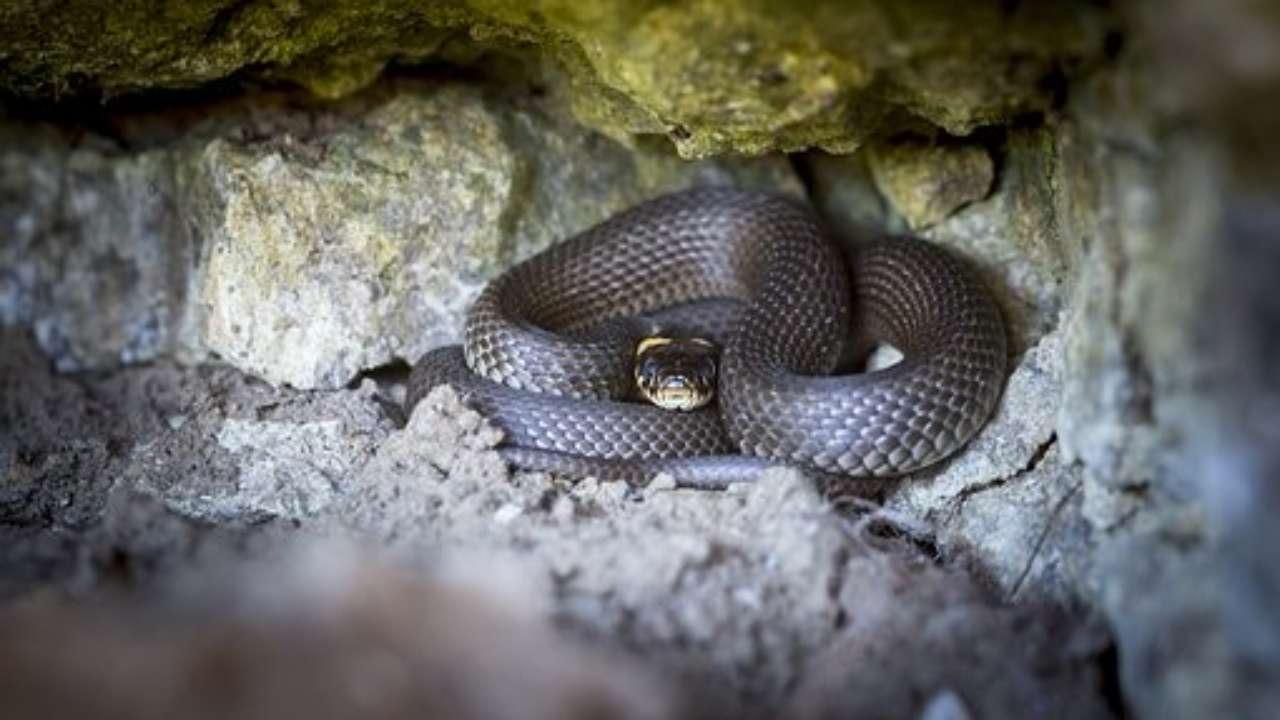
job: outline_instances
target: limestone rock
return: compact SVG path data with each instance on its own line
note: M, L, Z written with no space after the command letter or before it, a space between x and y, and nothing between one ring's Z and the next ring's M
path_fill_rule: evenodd
M819 152L812 152L797 156L810 180L810 199L824 219L837 241L846 246L852 246L872 232L905 232L905 224L900 216L895 213L874 181L868 163L867 152L863 151L850 155L837 156Z
M265 1L202 0L158 15L147 2L102 7L70 2L0 8L0 78L22 97L192 86L251 67L258 77L293 78L325 96L345 95L375 78L388 59L448 58L473 72L491 71L496 48L528 65L507 85L374 90L327 107L278 103L170 142L125 148L93 133L75 143L48 128L17 130L0 148L0 322L32 328L43 349L64 370L162 358L112 378L50 375L23 335L7 327L0 334L0 594L153 578L192 556L200 537L241 547L258 528L351 533L461 574L468 567L519 579L517 600L597 639L620 639L719 699L708 716L779 705L844 713L907 689L910 711L956 696L977 715L991 707L973 696L1009 648L1052 647L1054 638L1011 632L1018 620L995 600L1079 602L1102 613L1113 632L1124 711L1140 717L1269 717L1277 705L1275 18L1243 1L1114 4L1133 24L1103 39L1096 4L857 2L782 6L762 0L629 5L503 1L330 3L319 9ZM869 538L788 472L719 495L511 474L491 450L499 437L451 397L422 405L402 431L394 392L370 385L313 395L256 383L227 368L174 369L164 355L221 356L279 384L333 388L374 366L456 337L459 308L488 273L649 194L693 182L798 187L784 163L684 165L659 150L670 138L683 154L816 147L847 153L869 138L942 128L961 146L982 147L995 171L989 184L975 154L960 192L890 183L872 153L798 159L816 199L846 234L867 225L905 231L911 222L973 264L994 289L1010 326L1012 369L999 414L963 453L928 475L902 482L881 514L902 519L946 557L964 559L999 591L994 600L861 556ZM1078 697L1097 645L1021 656L1036 668L1045 657L1069 694L1045 687L1038 698ZM943 666L908 664L887 683L874 669L958 648ZM569 122L562 105L629 148ZM549 78L546 57L569 73L563 83ZM1020 691L991 691L1026 710ZM996 673L994 682L1023 682L1021 672Z
M1001 145L1004 163L994 191L988 198L975 202L920 234L977 261L976 266L1000 302L1014 352L1027 349L1057 324L1066 302L1073 270L1078 260L1078 239L1065 231L1056 175L1061 149L1056 141L1066 131L1051 127L1010 131Z
M302 387L339 387L360 371L400 357L408 360L457 333L459 313L481 279L497 269L503 241L502 216L512 202L518 161L502 136L501 126L472 92L446 88L432 97L393 99L369 113L362 122L311 138L280 137L277 141L242 143L217 139L179 160L185 199L204 250L199 267L197 309L202 336L209 349L234 364L271 381Z
M63 370L108 368L169 354L191 360L215 355L274 383L304 388L340 388L362 371L400 360L411 362L432 347L459 340L464 308L489 278L512 263L646 198L697 184L738 185L800 194L802 188L782 158L685 163L661 148L631 151L572 122L555 96L534 97L455 84L411 85L398 92L371 92L337 108L289 110L274 103L218 110L181 140L131 156L103 141L72 150L54 134L23 130L2 150L9 201L0 206L0 226L15 239L0 249L0 321L34 327L43 347Z
M1258 555L1273 544L1275 445L1266 438L1280 422L1274 379L1277 360L1273 338L1276 318L1272 274L1278 213L1273 191L1264 201L1255 178L1275 175L1259 169L1260 158L1274 157L1274 149L1256 147L1248 132L1205 142L1206 134L1186 130L1190 116L1207 125L1247 130L1258 118L1226 120L1222 112L1261 104L1274 111L1255 79L1280 73L1280 63L1264 54L1245 72L1233 59L1261 34L1280 38L1276 17L1246 3L1224 3L1209 10L1193 3L1178 3L1149 14L1150 43L1160 48L1164 63L1132 65L1092 86L1083 97L1093 116L1065 140L1078 147L1098 147L1090 155L1064 154L1064 195L1078 200L1070 228L1087 242L1068 326L1065 391L1059 423L1063 457L1084 467L1083 513L1094 529L1098 548L1087 585L1116 629L1121 655L1120 682L1138 714L1150 717L1267 717L1276 703L1280 647L1276 642L1277 573L1275 563ZM1178 41L1196 36L1197 63L1224 71L1207 97L1197 74L1184 81L1187 47ZM1194 107L1191 115L1173 116L1143 93L1154 88ZM1240 42L1212 43L1202 27L1222 28L1240 24Z
M459 86L441 86L424 93L397 95L335 131L308 138L283 137L280 143L231 143L216 140L183 161L184 197L196 209L194 222L203 247L197 310L204 343L220 356L271 381L302 387L338 387L362 370L400 359L411 362L430 348L459 340L465 308L487 280L519 259L643 199L693 184L746 182L797 190L788 168L778 160L690 165L662 152L636 154L529 103L491 101L480 91Z
M1071 149L1057 145L1064 133L1052 127L1011 131L996 145L1003 157L1000 175L994 179L991 193L980 196L975 189L990 184L983 169L990 160L977 159L977 182L964 185L974 191L960 194L975 200L916 234L950 248L955 254L969 262L999 303L1009 334L1012 353L1021 353L1055 327L1068 299L1069 282L1080 250L1064 227L1066 211L1056 187L1060 152ZM850 158L833 158L811 155L805 160L813 178L816 205L831 216L830 223L846 242L855 243L873 233L910 232L909 221L899 214L901 201L884 195L885 184L872 169L887 159L873 160L874 153L861 152ZM942 167L917 157L923 163L916 168L926 176L937 171L935 181L903 184L903 194L919 192L924 208L934 194L926 188L944 187ZM942 149L942 154L986 156L986 149L973 148L966 150ZM923 157L933 157L934 151L928 150Z

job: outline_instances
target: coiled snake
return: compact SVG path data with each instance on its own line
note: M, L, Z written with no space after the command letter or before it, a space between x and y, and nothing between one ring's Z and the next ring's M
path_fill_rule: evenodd
M983 288L955 258L921 240L889 237L858 247L847 266L805 206L777 195L704 188L672 194L636 206L521 263L489 283L469 309L464 345L429 351L412 369L407 402L409 410L434 386L447 383L506 432L502 453L517 466L581 476L642 480L664 470L686 485L713 485L748 478L768 465L789 464L852 477L893 477L934 464L962 448L993 412L1005 374L1005 336L997 307ZM704 410L682 413L628 401L634 349L640 337L703 307L717 310L705 332L722 342L718 400ZM904 355L896 365L866 373L831 375L852 337L887 341ZM672 320L650 314L673 306Z

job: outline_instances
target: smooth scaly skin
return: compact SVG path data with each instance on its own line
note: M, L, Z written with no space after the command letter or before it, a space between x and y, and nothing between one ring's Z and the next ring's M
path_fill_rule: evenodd
M727 190L691 190L641 204L514 267L487 286L468 313L465 348L445 347L426 354L413 369L407 401L409 409L434 386L448 382L507 433L504 454L516 465L568 474L639 480L667 471L685 484L712 486L753 477L763 466L789 464L849 477L890 477L921 469L954 453L976 433L996 405L1005 372L1005 337L998 311L985 291L955 259L923 241L906 238L881 240L861 247L852 259L853 278L807 208L778 196ZM722 353L718 401L705 410L682 414L614 399L629 395L632 356L638 336L656 331L661 323L633 318L704 297L743 301ZM903 352L903 360L888 369L862 374L829 376L849 335L856 332L888 342Z

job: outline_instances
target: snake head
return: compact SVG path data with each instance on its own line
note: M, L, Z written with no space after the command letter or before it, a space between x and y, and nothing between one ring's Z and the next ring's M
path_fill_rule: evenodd
M717 347L709 341L699 338L678 338L652 337L642 340L637 346L634 364L635 383L640 395L655 405L668 410L690 411L706 406L714 398L717 370Z

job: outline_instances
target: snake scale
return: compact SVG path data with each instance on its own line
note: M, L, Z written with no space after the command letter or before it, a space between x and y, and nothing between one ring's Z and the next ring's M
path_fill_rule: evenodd
M714 486L749 478L766 465L788 464L848 477L893 477L932 465L959 450L991 415L1000 393L1006 365L1005 333L995 303L962 263L924 240L884 237L857 247L846 262L805 205L777 195L724 189L695 189L660 197L627 210L514 266L488 284L468 311L464 345L430 350L413 368L406 402L409 410L436 385L447 383L506 433L502 453L516 466L579 476L643 480L658 472L671 472L682 485ZM700 300L720 308L722 343L718 399L705 409L684 413L621 400L628 395L634 347L641 336L661 328L663 308L697 307ZM897 364L873 372L831 375L853 338L873 338L898 348L904 356Z

